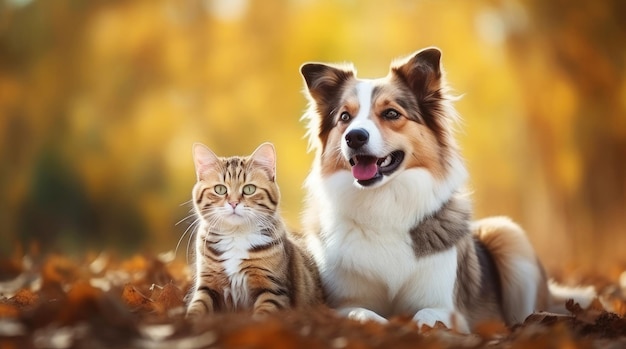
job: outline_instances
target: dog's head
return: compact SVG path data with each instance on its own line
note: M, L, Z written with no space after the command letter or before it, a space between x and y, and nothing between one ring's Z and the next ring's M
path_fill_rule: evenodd
M316 63L305 63L301 68L310 101L310 108L305 117L309 118L309 135L311 145L316 148L322 176L330 175L339 171L351 171L357 185L361 187L380 186L405 169L414 168L426 169L433 177L441 179L446 176L451 157L456 155L456 147L452 134L452 122L457 116L451 105L451 99L446 93L446 87L440 62L441 52L435 48L428 48L417 52L407 58L393 63L387 77L371 80L357 79L354 68L350 65L332 65Z

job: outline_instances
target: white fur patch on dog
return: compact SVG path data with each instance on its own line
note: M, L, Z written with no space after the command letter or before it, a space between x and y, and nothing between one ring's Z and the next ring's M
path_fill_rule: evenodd
M372 227L359 221L335 219L327 215L328 220L323 220L323 231L330 231L334 233L322 236L324 266L321 271L332 305L341 306L342 299L351 299L359 304L371 305L371 309L366 309L384 317L409 312L415 312L426 307L433 307L454 310L454 288L457 266L457 251L455 247L448 250L416 259L409 235L401 225L390 224L384 229L380 229L380 223ZM378 318L361 310L355 312L351 309L351 316L355 317Z
M358 113L356 117L357 120L361 120L369 118L369 116L372 104L372 99L373 85L372 81L363 79L358 82L356 86L357 94L360 108Z
M413 320L419 325L417 326L421 328L422 325L426 325L431 327L435 327L436 322L442 322L446 327L451 328L452 318L452 312L448 309L444 309L426 308L417 312L413 318Z
M358 101L359 101L359 110L356 116L353 116L352 120L344 132L344 136L349 132L355 129L362 129L368 132L369 136L367 144L363 146L362 150L378 157L382 157L388 154L387 153L384 148L384 141L380 132L371 117L372 98L373 85L371 81L363 80L356 85ZM341 145L342 152L345 158L348 160L350 151L346 142L342 140Z
M567 313L565 303L570 299L579 304L585 310L597 296L596 288L592 286L581 286L575 287L561 285L550 279L548 284L551 297L550 311L554 312Z
M394 180L379 186L371 188L358 188L353 177L349 171L340 171L327 178L322 179L313 172L308 178L307 186L317 199L321 200L321 206L328 216L344 216L356 221L363 226L368 226L374 229L390 229L402 231L401 235L406 234L409 228L421 221L425 216L438 210L464 183L467 177L467 172L462 162L459 158L450 159L449 174L443 181L436 180L428 170L420 168L416 168L400 171L393 175Z
M383 324L388 322L388 320L373 311L364 308L354 307L350 307L346 308L343 308L338 311L341 315L360 322L372 321L377 322Z

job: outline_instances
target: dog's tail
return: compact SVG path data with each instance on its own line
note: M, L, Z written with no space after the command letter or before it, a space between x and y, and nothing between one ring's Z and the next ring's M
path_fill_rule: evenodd
M591 286L574 286L576 287L560 285L553 280L549 280L548 285L550 296L547 309L548 312L566 314L570 312L566 307L567 300L572 300L580 305L583 309L588 307L597 296L598 296L595 287Z
M584 308L589 305L596 295L593 287L577 288L563 287L547 280L545 272L538 259L531 244L522 228L507 217L490 217L473 222L472 231L486 247L493 259L500 276L503 314L507 325L511 325L523 322L527 316L538 310L567 314L565 304L568 299L573 299Z

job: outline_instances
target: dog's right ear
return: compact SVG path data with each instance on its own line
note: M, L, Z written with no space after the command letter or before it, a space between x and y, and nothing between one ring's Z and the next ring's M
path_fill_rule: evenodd
M399 66L397 61L392 67L392 71L400 77L413 91L420 101L426 99L435 93L439 93L440 89L444 84L441 65L441 52L438 48L432 47L417 52L412 56L399 64Z
M354 77L354 71L352 67L347 65L343 67L318 63L306 63L301 66L300 71L306 83L310 95L318 105L329 104L336 99L341 88L345 82Z

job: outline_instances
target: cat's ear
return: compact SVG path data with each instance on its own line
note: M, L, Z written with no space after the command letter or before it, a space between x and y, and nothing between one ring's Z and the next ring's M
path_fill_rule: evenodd
M202 175L214 168L218 163L219 159L209 148L204 145L200 143L195 143L192 148L192 151L197 179L200 180Z
M263 143L252 153L251 158L254 163L262 168L268 175L271 180L275 182L276 172L276 155L274 146L270 143Z

